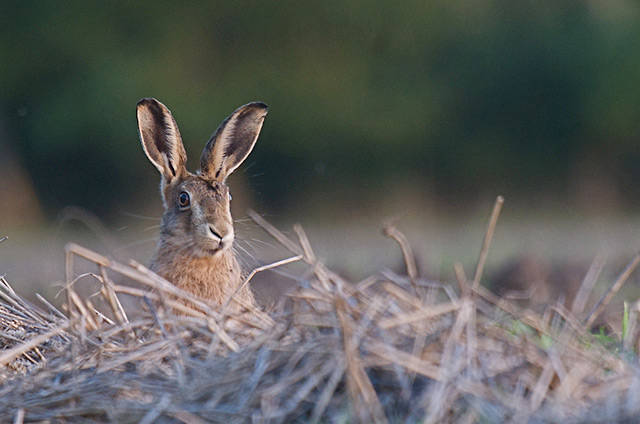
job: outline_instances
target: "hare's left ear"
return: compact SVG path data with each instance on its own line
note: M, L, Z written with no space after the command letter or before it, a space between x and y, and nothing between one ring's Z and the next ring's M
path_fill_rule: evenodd
M151 163L161 172L163 183L170 184L176 177L180 177L186 174L186 165L187 157L177 125L170 111L165 105L153 98L144 98L137 103L137 115L139 134L143 149Z
M254 147L263 124L264 118L267 113L267 105L260 102L252 102L237 109L223 122L209 140L202 153L200 174L210 179L222 182L244 161Z

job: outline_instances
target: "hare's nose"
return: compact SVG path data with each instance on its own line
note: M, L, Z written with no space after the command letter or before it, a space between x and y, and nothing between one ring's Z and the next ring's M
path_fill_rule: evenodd
M212 224L208 224L208 228L210 233L217 238L221 240L223 239L224 235L220 234L220 233Z

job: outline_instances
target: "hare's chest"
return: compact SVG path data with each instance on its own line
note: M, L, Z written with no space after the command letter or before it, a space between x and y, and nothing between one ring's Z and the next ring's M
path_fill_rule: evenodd
M170 266L163 266L155 270L158 274L172 283L179 288L194 294L199 297L210 300L217 304L222 304L233 294L240 283L241 277L241 272L237 265L226 260L212 260L218 258L197 258L190 260L186 260L183 258L176 258Z

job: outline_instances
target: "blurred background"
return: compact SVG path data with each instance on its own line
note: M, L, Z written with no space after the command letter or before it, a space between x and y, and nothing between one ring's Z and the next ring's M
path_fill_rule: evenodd
M243 219L249 206L283 229L302 222L321 257L354 280L402 262L398 247L380 234L383 221L394 218L413 244L423 273L433 278L450 278L454 261L461 261L471 275L495 196L506 198L490 259L492 270L523 257L536 263L576 262L587 266L598 252L609 258L613 273L640 248L640 3L633 1L429 1L217 2L135 1L80 1L4 1L0 6L0 235L10 237L0 245L0 274L23 288L62 279L63 244L73 239L107 254L149 262L162 209L158 191L159 174L144 156L137 137L135 105L141 97L156 97L173 110L194 171L202 148L219 123L238 106L257 99L271 106L255 151L230 180L235 218ZM262 252L271 241L245 221L238 222L250 266L279 255Z

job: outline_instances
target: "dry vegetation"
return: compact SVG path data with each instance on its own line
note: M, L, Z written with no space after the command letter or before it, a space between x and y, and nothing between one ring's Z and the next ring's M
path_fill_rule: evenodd
M461 266L456 266L457 281L453 286L426 281L418 277L410 247L402 234L389 224L384 233L399 242L405 258L408 276L386 272L356 283L345 281L317 260L301 227L295 227L295 243L255 214L251 217L293 255L264 269L298 261L305 264L298 286L268 316L236 317L246 322L242 329L225 326L225 311L216 311L160 279L138 263L121 264L77 246L70 246L67 256L66 314L57 311L42 298L43 308L26 303L2 278L0 289L0 363L3 367L0 389L0 422L385 422L607 422L640 419L640 372L636 353L636 303L629 308L621 339L596 337L587 330L640 262L640 255L634 258L591 312L583 312L598 272L595 268L589 272L570 310L557 303L539 314L519 308L483 289L480 280L502 201L498 198L472 280L468 281ZM96 273L75 276L72 260L78 255L95 263ZM101 291L94 296L80 297L75 288L88 278L101 282ZM127 314L120 301L125 296L137 298L145 314ZM115 283L117 274L136 284ZM182 306L180 299L187 299L194 308Z

